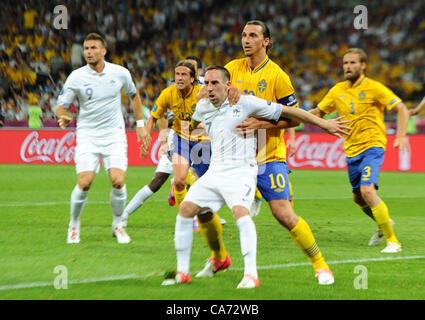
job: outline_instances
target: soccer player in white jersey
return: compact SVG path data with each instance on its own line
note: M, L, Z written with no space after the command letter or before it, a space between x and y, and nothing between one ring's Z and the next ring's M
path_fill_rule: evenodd
M112 232L119 243L130 243L130 238L122 227L121 222L121 216L126 203L126 196L125 175L128 163L127 158L127 141L123 116L121 109L121 89L130 98L137 121L136 133L138 141L150 138L144 127L141 99L132 80L130 73L126 68L105 61L104 58L107 51L106 42L101 36L95 33L90 33L84 40L84 55L87 65L73 71L67 79L58 99L57 116L60 127L64 128L72 121L72 117L67 114L67 109L76 98L79 102L79 114L77 120L77 142L75 158L77 177L77 184L71 193L70 208L70 220L67 239L67 243L80 243L80 217L88 198L88 193L95 174L99 169L100 159L102 159L103 165L110 177L112 188L110 195L110 201L113 213Z
M208 93L208 99L199 100L192 118L192 127L196 128L201 122L205 123L205 128L211 139L212 156L208 171L193 184L179 208L175 229L175 246L177 254L177 273L172 278L164 280L163 285L187 283L191 281L189 270L191 249L193 240L192 225L193 217L208 212L217 212L225 203L232 209L240 235L240 242L244 263L244 277L236 288L254 288L259 286L259 282L256 263L257 237L254 223L249 213L250 207L255 195L258 168L256 158L256 150L257 142L254 133L236 131L235 127L244 120L251 116L277 121L282 117L292 118L297 121L307 122L319 126L331 134L338 136L345 133L340 118L326 121L317 117L311 117L306 111L266 101L257 97L248 95L241 96L237 104L231 107L227 98L227 94L231 85L229 72L224 67L216 66L206 68L205 83Z

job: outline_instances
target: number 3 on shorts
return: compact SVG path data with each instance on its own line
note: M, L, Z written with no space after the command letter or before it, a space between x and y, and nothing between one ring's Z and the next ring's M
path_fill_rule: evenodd
M362 176L362 180L365 181L369 180L369 178L371 174L371 168L370 166L366 166L365 168L364 166L364 172Z
M283 174L279 173L275 178L273 174L271 174L269 175L271 184L271 189L276 189L278 187L283 189L285 186L285 180L283 176ZM277 186L276 185L277 183Z

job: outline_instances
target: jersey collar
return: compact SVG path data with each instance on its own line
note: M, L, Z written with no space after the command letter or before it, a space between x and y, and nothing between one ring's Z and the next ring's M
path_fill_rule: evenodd
M254 73L258 72L260 70L265 67L265 66L270 60L268 56L269 55L266 55L263 61L256 67L252 71L251 69L248 62L248 58L247 57L246 64L247 62L247 67L249 71L251 74Z
M367 76L363 75L361 76L357 79L355 83L352 84L351 88L355 88L361 85L361 84L364 80L366 77Z
M192 87L185 96L183 96L180 90L176 90L179 92L180 96L184 97L182 98L184 99L190 96L192 93L195 87L195 84L193 84Z
M93 75L99 75L99 76L103 75L107 73L109 68L109 63L105 61L104 60L105 65L102 71L102 72L99 73L91 68L89 65L90 64L87 64L88 72Z

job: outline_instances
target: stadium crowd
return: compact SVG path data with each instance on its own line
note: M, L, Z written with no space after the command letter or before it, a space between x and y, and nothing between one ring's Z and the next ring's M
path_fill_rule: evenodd
M368 1L368 29L356 30L353 24L356 14L352 12L357 3L350 1L345 2L309 0L304 1L240 0L231 1L217 0L194 1L184 0L116 0L112 1L76 0L63 1L68 13L67 29L55 29L53 22L56 1L16 0L4 0L0 13L0 91L1 111L0 124L27 121L29 106L39 106L43 123L54 122L56 100L67 76L74 69L84 65L82 41L87 33L94 31L104 35L108 43L107 60L127 67L131 72L146 108L151 108L156 97L171 82L174 63L188 55L195 55L201 58L205 65L217 64L223 65L235 57L242 57L240 34L245 22L252 19L259 19L267 22L271 30L274 48L270 56L290 74L302 107L308 109L314 107L334 84L342 79L341 64L342 53L350 47L361 47L369 54L368 73L375 79L385 84L404 100L409 108L416 106L425 94L425 16L425 2L411 0L408 6L402 1ZM134 118L129 101L123 97L123 109L129 127L134 126ZM74 106L71 110L78 113L78 107Z

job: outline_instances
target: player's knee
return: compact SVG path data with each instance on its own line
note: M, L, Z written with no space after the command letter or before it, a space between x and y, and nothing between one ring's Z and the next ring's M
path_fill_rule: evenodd
M84 191L88 191L90 189L93 179L89 176L80 176L82 177L78 177L78 179L77 183L80 189Z
M196 205L192 203L187 201L183 201L180 205L179 210L179 215L185 218L187 218L194 217L197 213L197 207Z
M184 177L185 178L180 178L174 177L174 186L177 191L181 191L184 190L184 189L186 185L186 178Z
M116 176L116 177L111 178L111 182L113 187L117 189L121 189L124 185L125 184L125 180L124 177L120 176Z
M273 203L271 206L273 216L277 219L280 224L290 230L294 227L295 227L298 221L298 217L293 210L289 200L287 201L279 201L277 204Z
M373 185L369 186L361 186L360 190L361 196L366 202L369 202L373 200L376 194L376 192L373 186Z

